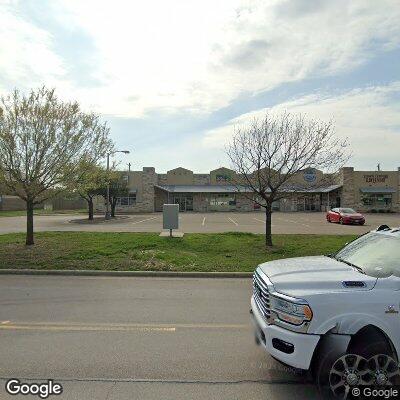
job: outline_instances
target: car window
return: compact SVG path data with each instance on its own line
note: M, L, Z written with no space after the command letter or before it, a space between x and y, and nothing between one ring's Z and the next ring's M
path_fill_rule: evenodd
M345 214L352 214L356 213L356 211L350 208L341 208L340 211L341 212Z
M335 258L353 264L362 269L365 274L376 277L387 277L393 275L400 276L400 237L395 237L388 235L372 232L357 239L349 244L336 254Z

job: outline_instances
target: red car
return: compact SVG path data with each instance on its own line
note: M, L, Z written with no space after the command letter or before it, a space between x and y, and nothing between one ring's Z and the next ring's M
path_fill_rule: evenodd
M360 213L358 213L354 210L350 208L333 208L327 212L326 217L328 222L336 222L342 224L355 224L364 225L365 221L365 217Z

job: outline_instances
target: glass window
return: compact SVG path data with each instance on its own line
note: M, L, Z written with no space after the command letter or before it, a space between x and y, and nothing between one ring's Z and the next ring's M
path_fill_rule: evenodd
M400 276L400 237L395 237L390 235L371 232L355 240L338 252L334 258L353 264L362 269L362 271L368 275L378 277L386 277L392 275Z
M219 206L235 206L236 204L236 199L234 194L214 194L216 195L211 195L210 201L210 205Z
M391 193L387 194L371 193L365 193L363 194L362 195L361 200L364 205L380 207L391 207L392 201L392 195Z
M132 206L136 204L136 193L132 193L127 197L118 197L116 203L117 206Z
M346 214L354 214L357 212L353 209L349 208L341 208L339 209L341 213Z

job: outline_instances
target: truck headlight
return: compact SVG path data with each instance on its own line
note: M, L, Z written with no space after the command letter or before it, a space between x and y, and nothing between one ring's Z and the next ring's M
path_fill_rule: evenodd
M271 305L271 310L275 312L280 320L287 322L294 325L300 325L307 321L311 321L313 314L311 309L308 304L304 301L300 300L298 301L294 299L293 301L274 295L270 297Z

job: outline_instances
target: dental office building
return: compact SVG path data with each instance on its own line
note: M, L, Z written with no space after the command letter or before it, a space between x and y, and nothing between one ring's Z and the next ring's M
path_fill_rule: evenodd
M118 199L116 211L120 213L150 212L161 211L164 203L178 203L181 211L198 212L227 211L253 211L261 209L254 201L250 189L244 185L239 188L231 184L234 171L224 167L205 173L197 173L181 167L171 170L166 173L156 173L155 167L144 167L142 171L121 172L121 177L127 184L129 195ZM291 186L283 189L287 194L287 198L277 201L274 205L274 211L324 211L329 207L350 207L363 212L400 212L400 168L396 171L357 171L350 167L344 167L335 176L325 180L326 176L323 172L316 169L307 169L298 173ZM103 198L98 198L95 204L96 211L104 211L104 202ZM329 180L328 184L317 184Z

